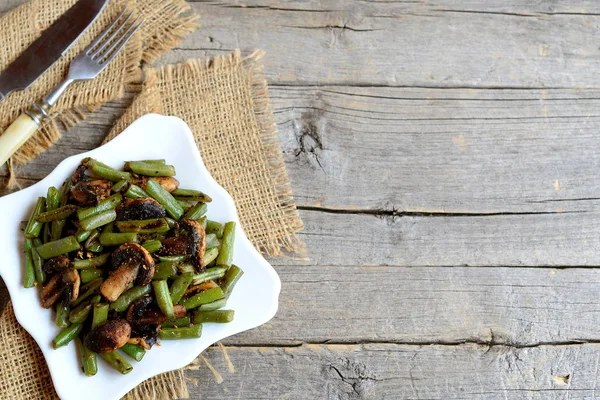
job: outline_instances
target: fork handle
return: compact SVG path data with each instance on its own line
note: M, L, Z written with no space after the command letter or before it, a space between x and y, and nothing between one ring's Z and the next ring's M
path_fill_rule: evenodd
M38 130L42 119L46 114L37 103L36 105L29 110L22 113L0 136L0 167L5 164L8 159Z

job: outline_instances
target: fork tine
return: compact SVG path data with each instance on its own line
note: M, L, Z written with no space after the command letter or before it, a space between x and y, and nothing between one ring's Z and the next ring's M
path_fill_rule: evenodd
M110 49L109 49L104 53L103 57L107 55L109 56L102 63L103 65L111 62L120 51L128 42L130 39L142 25L143 21L136 23L139 19L139 16L130 26L123 36L112 45Z
M105 38L95 51L92 53L90 55L92 59L96 59L102 53L107 54L106 49L113 41L118 41L123 34L121 32L123 29L128 24L129 20L133 17L134 13L132 10L127 16L117 27L115 31L110 34L111 35ZM126 28L125 32L128 30Z
M123 10L111 23L107 28L100 33L98 37L85 48L84 52L89 55L92 50L99 44L118 22L128 9L127 5Z

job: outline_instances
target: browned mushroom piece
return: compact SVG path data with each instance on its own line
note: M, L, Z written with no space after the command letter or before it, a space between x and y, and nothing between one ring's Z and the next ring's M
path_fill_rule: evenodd
M111 271L108 278L101 284L100 289L101 294L107 299L112 302L116 301L130 283L135 281L136 284L142 286L151 282L155 269L155 264L151 255L146 249L139 245L134 243L126 243L115 250L112 254L112 265L113 271Z
M91 330L84 340L86 347L92 351L101 354L110 352L118 349L127 343L131 334L131 326L125 319L113 319L101 323Z
M151 198L139 198L135 199L130 199L125 201L116 208L117 216L117 221L140 220L163 218L166 216L166 211L157 201Z
M62 271L69 268L72 268L72 263L68 256L62 255L47 260L44 264L42 268L47 274L53 274L57 272Z
M146 185L149 179L153 179L159 183L166 191L172 192L179 187L179 181L172 177L153 177L137 176L133 178L133 183L138 186L139 186L145 190L146 189Z
M87 167L82 164L80 164L72 175L71 178L72 184L76 184L79 182L88 178L87 174L86 176Z
M197 285L189 286L186 290L184 294L185 297L193 295L198 293L204 291L214 288L218 286L219 285L212 280L208 281L204 282Z
M181 219L179 223L180 230L178 235L173 237L168 238L162 241L162 246L158 254L165 256L182 255L189 255L191 263L199 273L206 269L203 265L203 259L206 248L206 235L204 227L197 220Z
M153 302L152 298L149 296L145 296L131 303L126 315L126 319L134 328L140 328L147 325L159 325L168 321L169 319ZM183 305L178 304L173 306L174 312L176 318L181 318L186 316L187 310Z
M63 304L67 305L76 300L79 294L80 282L80 278L78 272L71 268L69 268L55 274L42 288L40 292L42 304L42 307L47 308L51 308L57 301L61 300Z
M91 180L83 180L74 185L71 189L71 195L74 200L81 205L88 206L95 206L102 200L110 196L112 184L110 181L101 179L95 179Z

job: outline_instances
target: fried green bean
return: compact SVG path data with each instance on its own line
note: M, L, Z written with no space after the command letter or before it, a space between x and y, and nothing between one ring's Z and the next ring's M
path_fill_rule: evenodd
M190 272L180 275L173 283L169 291L172 302L172 304L177 304L181 299L185 293L187 289L192 282L194 274Z
M49 187L47 191L46 202L46 210L49 211L56 209L60 207L61 195L59 190L52 186L50 187Z
M79 220L83 220L90 217L101 213L106 211L113 210L123 201L122 194L116 193L99 202L97 206L78 210L77 213Z
M178 222L175 220L171 218L167 217L166 219L170 229L174 229L178 226Z
M219 239L222 238L224 229L224 225L218 222L210 220L207 221L206 229L206 233L209 234L214 233Z
M122 356L116 351L112 351L112 352L101 354L100 355L107 363L117 370L122 374L127 374L131 372L133 368L129 362Z
M150 293L151 289L150 284L143 286L136 286L129 290L125 292L114 302L110 304L110 309L118 312L122 312L126 310L132 302Z
M79 335L82 329L83 325L81 324L73 324L68 327L63 329L56 337L53 341L52 344L55 349L59 348L66 345Z
M118 193L124 190L127 186L129 182L126 180L124 179L116 183L111 187L111 191Z
M177 255L175 256L160 256L158 257L161 262L181 262L185 261L188 257L189 256L183 255Z
M86 283L98 278L100 278L104 275L104 271L102 269L96 268L91 268L87 269L84 269L80 271L80 278L82 283Z
M184 212L182 207L179 205L174 197L154 179L149 179L146 185L146 189L149 194L163 206L169 215L178 220L180 219Z
M63 229L66 224L66 220L62 220L58 221L51 221L51 241L57 240L61 238ZM60 193L60 201L59 206L63 206L67 205L72 184L71 180L67 179L62 186Z
M48 259L80 249L80 244L74 236L67 236L67 237L38 246L36 249L40 256L44 259Z
M226 298L229 298L234 287L241 277L242 277L244 273L237 265L232 265L227 271L224 276L219 282L220 287L223 289L224 294Z
M156 163L151 163L136 161L132 161L127 163L128 168L135 173L139 175L158 177L164 176L168 177L173 176L176 174L175 168L171 165L162 164Z
M217 310L225 306L227 302L227 298L222 298L211 303L205 304L200 305L197 309L197 310L202 311L212 311Z
M76 212L80 208L74 205L67 205L62 207L41 213L35 217L38 222L46 223L58 220L62 220L67 218Z
M180 318L179 318L173 321L171 321L161 324L161 328L165 328L184 327L189 326L191 323L191 318L188 316Z
M122 244L131 242L132 243L138 243L138 238L136 233L101 233L99 237L100 244L104 246L117 246Z
M161 249L162 248L162 244L160 240L154 239L150 239L145 241L142 245L149 253L153 253Z
M211 280L216 280L224 277L227 271L227 267L212 267L214 268L209 268L203 272L193 275L193 285L197 285L204 282Z
M197 220L203 217L206 213L208 209L208 205L205 203L199 203L189 209L185 215L185 218L195 220Z
M98 228L116 220L117 215L115 210L108 210L97 214L95 214L85 219L80 221L81 228L85 230L90 230Z
M182 263L184 264L179 264L177 267L178 271L180 274L184 274L189 272L193 273L197 270L196 269L191 263Z
M233 321L235 312L232 310L215 310L213 311L196 311L194 314L194 324L209 323L228 323Z
M202 329L202 325L192 325L188 327L168 328L161 328L159 335L162 340L167 340L188 339L197 338L201 337Z
M80 294L76 300L71 304L72 307L76 307L83 302L92 295L96 295L103 280L100 278L94 280L87 283L80 288Z
M96 241L88 247L87 250L94 253L101 253L104 249L104 247L97 241Z
M203 262L203 266L208 266L216 260L219 254L219 248L215 247L214 247L207 250L204 255Z
M81 243L82 242L86 241L90 236L92 232L93 231L87 231L80 228L79 228L75 235L77 241Z
M69 316L69 322L76 324L83 324L91 312L93 305L91 302L86 302L81 304L77 307L70 311Z
M137 198L150 197L143 189L136 185L132 184L131 184L125 194L126 197L133 199Z
M217 237L217 235L213 233L209 234L207 234L205 238L206 248L208 249L213 248L217 248L219 247L221 243Z
M44 270L43 271L43 266L44 262L37 249L38 246L41 246L41 241L37 238L32 241L33 248L32 246L31 252L33 261L34 271L36 278L37 284L44 284L46 280L46 274Z
M56 315L55 322L58 327L65 328L69 326L69 319L68 317L70 312L70 308L67 306L62 305L58 304L56 310Z
M175 196L179 197L183 200L192 200L201 202L206 203L212 202L212 198L206 194L202 192L197 190L185 189L178 188L171 193Z
M98 325L104 322L108 319L109 306L108 304L98 303L93 306L92 317L92 322L91 327L92 329L96 327Z
M25 250L25 269L24 282L23 284L25 288L30 288L35 286L36 281L34 265L32 254L33 246L31 239L26 239L24 244Z
M170 319L174 319L175 317L172 300L169 291L168 285L166 280L157 280L152 282L152 284L154 291L155 298L158 305L162 312Z
M211 303L215 301L224 297L223 291L220 287L216 287L199 293L193 296L189 297L185 299L180 302L187 310L194 309L202 304L206 304Z
M30 239L37 238L40 234L43 226L43 222L37 221L36 217L41 214L45 211L45 205L46 201L44 197L39 197L31 215L27 225L25 229L25 237Z
M159 218L157 219L137 220L121 221L117 221L115 224L120 232L126 232L149 233L162 233L170 231L169 225L165 219L166 218Z
M189 202L181 200L177 200L177 202L181 205L185 212L186 212L190 209L196 205L196 203Z
M101 178L116 182L123 180L131 180L131 175L129 172L117 170L109 166L91 158L87 158L82 161L82 164L92 170L94 174Z
M105 265L111 255L108 253L92 258L83 260L77 259L73 260L73 265L75 269L84 269L95 268Z
M164 159L151 159L147 160L142 160L138 161L141 162L151 164L166 164L166 160ZM130 161L125 164L127 164L133 161Z
M155 265L155 272L153 276L153 280L164 280L174 276L177 274L176 263L167 261Z
M225 226L218 257L216 261L217 265L226 266L230 267L233 260L234 247L235 235L235 230L236 224L232 221L225 223Z
M90 351L83 343L78 337L76 343L80 356L84 372L86 376L92 376L96 375L97 371L97 358L96 354Z
M139 362L144 358L145 352L144 348L139 345L127 343L128 344L126 344L120 348L120 350L130 357Z

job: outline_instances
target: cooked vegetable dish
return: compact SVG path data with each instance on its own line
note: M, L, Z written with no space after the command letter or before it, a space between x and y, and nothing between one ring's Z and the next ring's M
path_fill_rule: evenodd
M206 215L211 198L200 191L180 188L175 176L175 168L162 160L129 161L125 163L122 171L87 157L60 189L49 187L46 197L39 197L30 218L24 227L25 241L25 288L38 287L42 307L55 310L55 322L62 330L52 342L55 349L74 341L80 354L83 372L90 377L97 373L97 355L124 375L132 370L132 365L123 355L140 362L147 351L160 340L200 338L203 323L225 323L233 321L234 311L222 309L244 271L232 264L236 222L223 223L208 220Z

